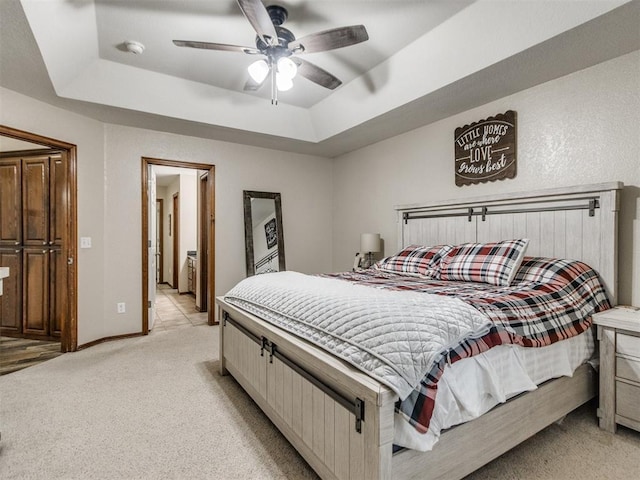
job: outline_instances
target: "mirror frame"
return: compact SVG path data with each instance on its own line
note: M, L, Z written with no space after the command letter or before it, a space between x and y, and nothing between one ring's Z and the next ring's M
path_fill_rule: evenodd
M247 276L251 276L255 275L255 267L253 241L253 229L251 203L251 198L270 199L274 200L275 210L276 225L278 236L277 240L278 252L278 268L280 272L286 270L285 262L284 243L281 204L281 194L268 192L250 191L245 190L243 193L244 215L245 237L246 267Z

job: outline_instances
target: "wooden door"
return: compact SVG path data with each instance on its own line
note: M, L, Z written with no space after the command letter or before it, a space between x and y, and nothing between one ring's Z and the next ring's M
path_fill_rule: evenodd
M23 249L23 333L32 335L45 336L49 336L49 253L48 249L28 247Z
M22 164L22 172L23 242L23 246L41 246L48 245L49 238L49 159L46 155L40 157L24 158Z
M7 224L15 225L20 232L10 245L0 244L0 249L8 248L22 249L24 237L22 216L34 213L25 211L23 200L23 178L22 169L23 159L41 157L49 159L49 198L48 205L50 217L48 224L41 226L46 231L47 245L43 245L44 239L33 245L48 250L59 248L53 256L49 251L49 270L56 283L49 282L49 297L60 299L53 304L53 300L49 301L49 306L58 312L56 318L61 318L62 326L55 326L56 320L50 326L50 334L61 329L61 351L77 351L77 270L76 266L77 248L77 177L76 173L77 157L77 148L73 144L5 126L0 124L0 135L25 141L42 147L36 150L0 152L0 242L6 231ZM8 283L18 279L14 300L16 307L11 310L19 319L23 320L23 291L22 264L11 268ZM12 210L18 219L8 222L3 211L11 210L6 206L10 203L19 203L20 207ZM42 338L42 336L22 333L12 333L0 323L0 334L4 334L29 338ZM20 165L20 178L6 174L11 170L4 168L13 158L14 168ZM8 203L6 199L12 192L18 199ZM8 179L16 182L14 188L8 188ZM43 189L47 182L45 177L40 185ZM7 299L3 297L6 312ZM51 263L55 263L55 272ZM32 182L26 182L30 187Z
M66 242L69 201L68 177L69 172L66 152L42 151L16 153L0 160L0 178L1 182L0 235L3 239L0 248L5 247L0 258L0 265L10 267L10 275L2 302L0 325L3 334L24 336L30 338L60 338L64 321L69 313Z
M49 304L49 335L57 338L61 337L64 319L69 307L65 287L67 279L67 262L66 257L60 248L53 248L49 250L49 294L48 298Z
M0 190L0 247L7 246L14 247L21 244L22 240L22 235L21 206L22 202L21 195L21 162L20 158L4 158L0 160L0 184L2 187Z
M21 273L22 265L22 249L10 248L12 249L4 249L0 248L0 266L7 267L11 270L9 277L3 280L3 294L0 298L0 325L3 334L22 334L23 330L22 321L22 277Z
M66 230L66 221L68 213L68 194L66 186L68 181L67 177L68 173L66 153L60 153L50 156L49 165L49 245L62 246Z
M3 294L0 298L0 325L3 334L12 334L19 335L23 334L22 309L22 224L22 162L20 157L0 159L0 266L9 268L10 276L3 281Z
M67 256L64 250L64 240L66 236L66 223L68 216L68 190L66 186L68 182L68 173L66 151L50 156L49 161L49 283L48 297L49 305L49 335L57 338L61 337L64 319L69 307L66 291L67 279Z

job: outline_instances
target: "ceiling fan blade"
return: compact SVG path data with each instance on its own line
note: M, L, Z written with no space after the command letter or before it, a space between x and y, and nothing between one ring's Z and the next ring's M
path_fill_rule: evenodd
M296 64L298 68L297 73L311 81L323 87L333 90L342 84L341 80L323 69L312 63L296 57L290 57L292 61Z
M176 46L203 49L225 51L237 52L251 54L260 54L261 52L256 48L225 44L205 42L195 41L177 40L173 40L173 42Z
M278 42L278 38L277 33L270 16L266 8L260 0L237 0L238 5L262 41L268 45L273 45Z
M344 47L363 42L369 39L368 34L364 25L355 25L332 29L305 36L288 44L289 49L295 53L312 53L325 51Z

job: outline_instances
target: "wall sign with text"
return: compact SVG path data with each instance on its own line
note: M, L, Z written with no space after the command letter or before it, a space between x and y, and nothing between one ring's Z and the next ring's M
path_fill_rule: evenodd
M457 128L455 132L455 184L459 186L481 183L515 177L517 164L516 153L516 112L510 110L504 113L496 115L472 124Z
M276 219L274 218L268 222L264 225L266 238L267 248L269 249L273 248L277 243L277 234Z

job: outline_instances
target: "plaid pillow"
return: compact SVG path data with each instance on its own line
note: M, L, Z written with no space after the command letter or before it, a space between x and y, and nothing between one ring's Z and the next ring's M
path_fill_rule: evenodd
M442 260L440 266L440 279L445 280L453 280L486 283L498 286L509 286L515 275L522 261L529 239L519 239L489 243L471 243L459 245L450 250Z
M534 282L539 282L548 283L558 278L558 269L567 264L569 260L562 260L540 257L529 257L525 256L513 279L513 283Z
M431 247L415 245L410 245L397 254L381 260L374 265L376 269L394 273L399 273L417 276L426 276L430 278L437 278L439 265L442 258L452 247L448 245L440 245Z

